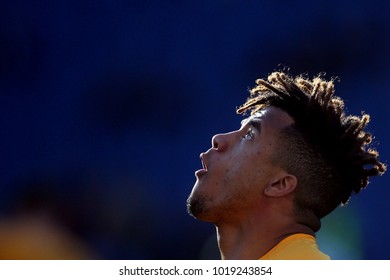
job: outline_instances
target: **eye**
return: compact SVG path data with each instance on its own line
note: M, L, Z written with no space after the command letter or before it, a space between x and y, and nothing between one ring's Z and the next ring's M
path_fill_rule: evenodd
M250 140L252 140L254 135L254 130L251 128L249 128L244 136L240 137L243 139Z

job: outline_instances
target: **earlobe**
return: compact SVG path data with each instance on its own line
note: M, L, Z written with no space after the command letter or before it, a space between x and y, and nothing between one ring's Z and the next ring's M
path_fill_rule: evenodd
M298 182L296 176L289 174L284 175L286 176L281 177L269 182L267 186L264 190L264 194L269 197L279 197L287 195L291 193L295 190L296 187Z

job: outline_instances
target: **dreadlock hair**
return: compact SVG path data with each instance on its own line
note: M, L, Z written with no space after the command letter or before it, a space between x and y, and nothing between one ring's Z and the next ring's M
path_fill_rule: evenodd
M298 184L294 198L295 211L298 215L303 216L310 214L320 219L335 209L338 205L347 203L353 192L358 193L369 184L369 177L383 174L387 167L378 160L378 151L368 147L372 140L372 135L364 130L370 119L369 115L363 113L361 117L345 114L343 99L334 95L334 80L326 81L321 74L310 80L302 75L293 77L283 72L274 72L269 75L267 80L258 79L255 87L250 90L250 95L246 102L237 109L238 114L250 113L252 115L268 106L275 106L287 112L295 122L281 131L278 138L279 148L274 155L274 161L298 178ZM313 226L317 231L320 226L319 220L319 225Z

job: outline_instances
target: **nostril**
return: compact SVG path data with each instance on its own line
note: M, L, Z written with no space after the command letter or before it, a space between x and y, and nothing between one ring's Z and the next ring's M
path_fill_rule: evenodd
M217 149L218 149L219 143L218 145L220 136L218 135L214 135L212 138L212 148Z
M221 151L225 149L227 145L225 136L227 135L223 134L216 134L212 139L212 148L216 150Z

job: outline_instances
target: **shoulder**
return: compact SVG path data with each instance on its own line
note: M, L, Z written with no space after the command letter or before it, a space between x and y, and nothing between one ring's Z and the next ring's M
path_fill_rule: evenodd
M262 257L259 259L266 260L328 260L331 258L319 250L315 237L307 234L294 234L287 237L281 241Z

